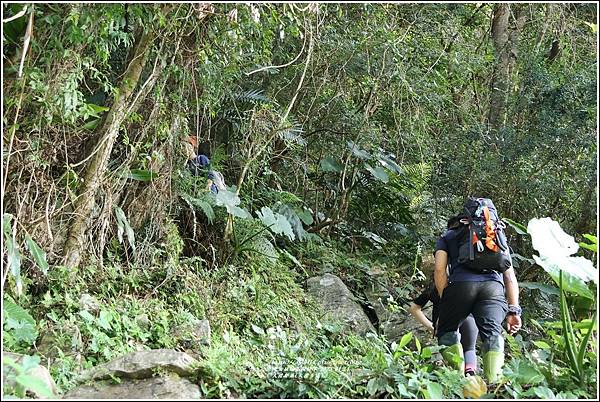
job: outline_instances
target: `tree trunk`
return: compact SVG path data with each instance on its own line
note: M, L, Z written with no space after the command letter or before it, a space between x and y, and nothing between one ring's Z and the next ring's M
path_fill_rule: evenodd
M509 37L508 26L510 11L510 6L507 4L495 4L492 23L492 38L497 62L492 77L490 101L490 107L488 117L488 122L490 130L496 130L503 126L505 117L507 92L509 77L510 55L508 49L508 43Z
M497 4L494 9L494 14L492 24L492 36L497 60L492 79L492 85L490 99L490 108L488 116L488 123L491 131L496 131L505 126L507 118L507 105L513 76L517 58L519 38L526 20L526 15L521 5L517 4L511 6L507 4ZM510 23L511 12L514 18L513 23Z
M65 266L72 268L77 267L81 261L82 251L85 246L85 236L91 214L95 204L95 195L101 184L113 146L118 136L120 126L125 118L128 110L131 96L139 80L142 71L146 63L148 52L152 41L150 32L143 31L139 35L133 56L125 72L115 99L99 132L99 140L96 148L92 151L92 155L84 177L83 188L79 195L75 204L73 221L70 228L69 235L63 251Z

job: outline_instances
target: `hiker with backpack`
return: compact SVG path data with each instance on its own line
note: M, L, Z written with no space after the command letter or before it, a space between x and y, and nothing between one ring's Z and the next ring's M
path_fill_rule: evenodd
M479 332L482 343L483 370L486 380L490 383L497 383L501 377L504 360L504 343L502 323L506 318L507 332L513 336L521 327L521 310L519 306L518 285L504 231L504 225L499 218L493 202L486 198L469 198L464 206L464 212L459 215L460 223L459 227L449 230L437 240L435 250L435 269L434 278L436 289L441 299L437 330L438 344L446 346L442 352L443 358L456 368L464 372L465 366L463 349L458 337L457 329L466 317L472 314ZM451 267L446 271L447 264Z
M436 328L439 318L439 305L440 299L434 282L432 279L430 285L416 298L410 303L409 312L414 318L431 332L435 336L436 332ZM477 370L476 342L478 334L478 330L472 315L468 315L459 325L460 341L463 350L465 366L465 376L475 375ZM460 224L459 217L456 216L449 219L447 226L448 230L458 228ZM433 304L431 321L425 315L422 310L430 301Z
M184 144L185 151L188 157L187 166L194 176L205 175L207 178L207 183L206 190L216 194L221 190L225 190L226 188L223 175L218 170L211 169L209 157L203 153L195 154L198 147L197 139L193 136L185 137Z

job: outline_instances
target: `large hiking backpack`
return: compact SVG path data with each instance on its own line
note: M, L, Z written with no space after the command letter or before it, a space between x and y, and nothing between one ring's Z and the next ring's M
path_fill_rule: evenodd
M496 271L501 273L512 267L512 262L504 231L505 225L499 218L495 207L492 201L486 198L469 198L464 206L465 218L468 223L466 227L467 232L459 242L459 255L458 262L475 272L486 273Z

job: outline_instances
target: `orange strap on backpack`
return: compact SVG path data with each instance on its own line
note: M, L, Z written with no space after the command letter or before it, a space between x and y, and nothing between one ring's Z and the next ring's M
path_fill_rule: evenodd
M498 247L495 242L496 234L494 230L492 220L490 219L490 215L489 210L487 206L483 207L483 211L486 222L486 245L491 251L498 252Z

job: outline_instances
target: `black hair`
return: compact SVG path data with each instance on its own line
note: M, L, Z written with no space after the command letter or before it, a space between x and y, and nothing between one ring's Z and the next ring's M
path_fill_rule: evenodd
M457 228L460 224L460 219L461 219L459 215L457 215L449 218L447 224L447 229L453 229Z

